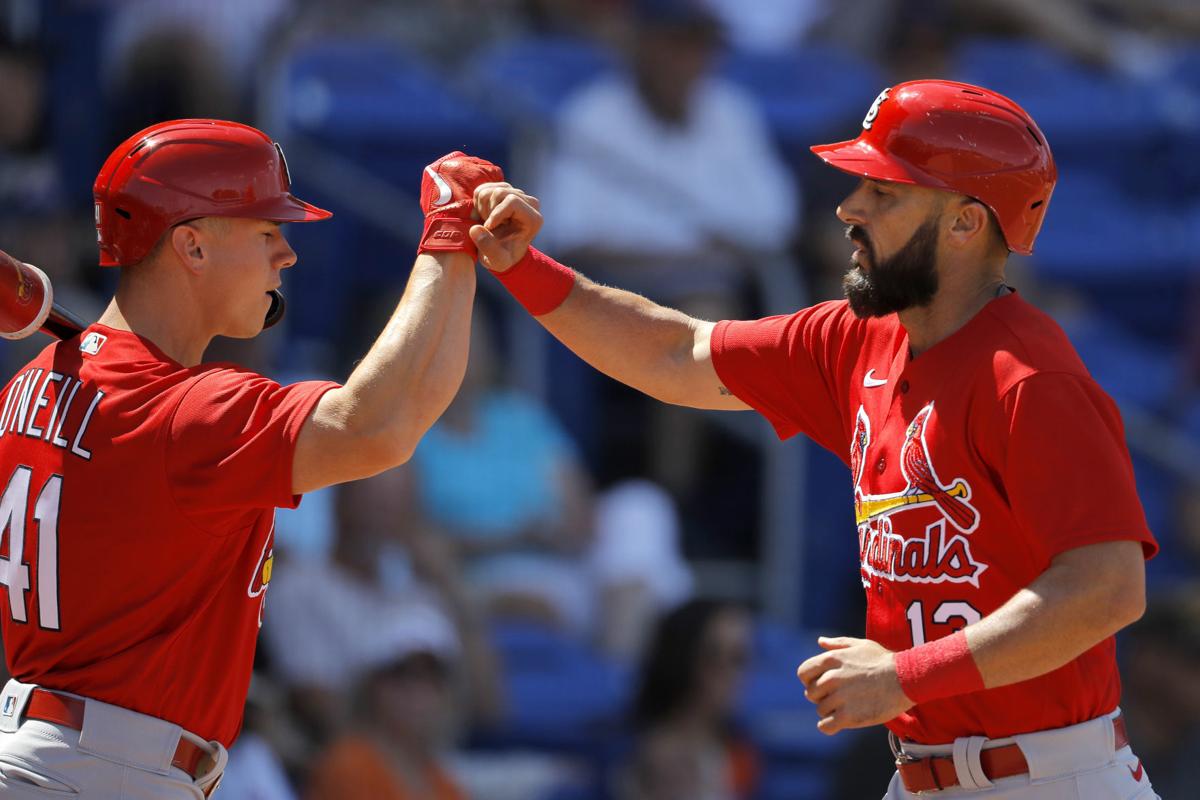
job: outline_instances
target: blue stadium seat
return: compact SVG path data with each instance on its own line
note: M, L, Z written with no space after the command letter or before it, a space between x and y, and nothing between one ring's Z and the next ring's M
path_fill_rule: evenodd
M1173 69L1164 85L1164 90L1167 94L1167 109L1176 123L1177 131L1161 155L1161 159L1167 166L1165 178L1155 189L1170 202L1175 202L1180 197L1200 198L1200 160L1195 157L1200 148L1200 46L1193 46L1176 51Z
M508 138L502 125L463 96L445 76L388 41L339 39L307 43L289 54L278 71L267 120L280 140L303 139L416 196L419 174L424 165L450 151L458 149L499 162L507 155Z
M803 687L795 674L796 666L818 652L816 631L792 631L761 620L756 627L755 653L739 704L738 718L741 726L758 748L763 758L763 781L756 796L757 800L785 800L789 798L827 796L829 775L828 764L842 752L847 738L829 737L816 730L817 717L814 706L803 696Z
M466 71L467 84L479 102L507 119L529 123L546 124L551 121L562 104L574 91L606 72L617 67L612 53L587 40L562 36L531 36L516 40L503 42L481 53L471 60Z
M966 41L957 51L954 78L998 90L1023 106L1036 119L1060 165L1077 164L1084 166L1103 165L1131 188L1152 194L1163 181L1165 164L1156 158L1170 141L1174 128L1169 98L1158 83L1140 81L1083 66L1058 51L1029 40L978 39Z
M1135 452L1132 458L1137 484L1138 494L1146 514L1147 524L1161 546L1159 556L1146 563L1148 591L1163 591L1172 584L1195 581L1195 556L1189 553L1187 545L1181 539L1180 520L1177 515L1177 493L1183 488L1180 478L1147 459L1145 455Z
M109 24L112 9L103 4L49 2L41 4L43 35L50 56L45 65L49 136L55 160L60 169L65 202L73 209L90 209L92 202L91 187L108 153L108 148L135 132L110 130L101 80L101 44L105 27Z
M1111 318L1096 314L1090 314L1062 320L1063 327L1094 378L1119 404L1128 403L1144 410L1156 410L1162 408L1179 383L1181 371L1178 354L1143 342L1121 331Z
M299 194L328 205L335 217L315 232L296 225L292 232L304 265L286 278L296 314L289 314L290 331L301 336L335 341L361 319L361 309L353 308L363 297L380 296L404 284L408 255L398 259L392 254L412 252L420 225L417 195L422 167L455 148L501 162L509 151L505 127L466 100L443 75L389 42L366 39L335 39L305 43L287 55L279 66L272 91L267 92L264 124L283 144L291 157ZM387 187L384 200L366 198L380 194L370 187L377 184ZM381 216L395 221L384 227L368 219Z
M497 731L491 745L534 747L561 753L601 758L613 747L629 704L631 674L629 668L606 660L579 642L560 633L533 625L506 623L492 626L492 638L502 660L510 713L503 730Z
M754 796L754 800L795 800L799 798L826 798L830 796L831 786L828 768L822 765L804 764L770 764L762 775L760 784Z
M282 71L280 120L294 133L302 133L323 141L380 145L386 147L429 144L439 154L464 143L494 147L503 140L495 133L495 121L462 98L441 73L387 41L337 39L310 42L289 54Z
M1074 152L1074 148L1085 148L1091 152L1103 152L1107 146L1140 145L1148 136L1166 125L1156 93L1140 82L1082 66L1060 52L1030 40L976 39L965 42L956 52L955 78L986 86L1009 96L1023 106L1037 121L1055 151Z
M723 75L749 90L761 105L771 128L787 158L802 168L819 163L807 152L810 145L836 139L850 138L857 132L849 122L860 120L875 97L884 86L884 78L876 67L858 58L848 51L831 45L811 44L779 53L765 54L737 51L728 52L720 69Z
M1086 292L1094 304L1130 330L1163 343L1177 342L1189 294L1184 290L1200 265L1194 257L1200 244L1200 209L1165 208L1129 198L1103 178L1073 168L1060 171L1060 180L1050 204L1044 226L1035 247L1033 262L1039 275L1050 281L1069 285Z

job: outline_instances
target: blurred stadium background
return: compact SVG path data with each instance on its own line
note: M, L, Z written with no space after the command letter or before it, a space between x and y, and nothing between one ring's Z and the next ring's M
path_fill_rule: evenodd
M297 195L335 211L332 222L288 230L301 261L284 279L290 305L284 324L254 342L217 342L209 358L239 361L281 379L346 376L401 293L421 226L416 196L422 166L454 148L494 160L544 200L545 249L591 274L708 316L765 316L836 296L848 252L832 210L851 184L809 154L807 145L852 137L878 91L901 80L938 76L987 85L1026 106L1047 136L1061 175L1034 257L1012 259L1009 282L1060 320L1098 380L1121 404L1143 503L1163 553L1149 565L1151 610L1120 642L1132 739L1163 797L1193 796L1200 779L1200 594L1196 583L1200 538L1200 6L1189 0L139 0L0 0L0 244L47 270L64 302L89 320L99 315L114 279L97 268L89 189L108 150L144 125L170 117L223 117L261 126L285 147ZM822 633L859 635L864 620L848 480L838 459L800 440L780 444L757 417L663 410L589 371L482 277L475 375L410 466L355 487L311 495L297 512L279 515L277 563L244 731L219 798L377 797L694 800L879 797L891 772L881 731L823 737L792 673ZM5 344L0 359L11 372L35 343Z

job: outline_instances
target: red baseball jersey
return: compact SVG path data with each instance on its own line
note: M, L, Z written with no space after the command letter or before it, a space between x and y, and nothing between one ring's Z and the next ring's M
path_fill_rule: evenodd
M1058 324L1013 293L992 301L964 327L914 359L897 316L858 320L844 301L821 304L787 316L718 323L712 335L712 361L725 386L768 419L782 439L801 431L841 457L850 468L859 539L861 580L868 597L867 637L897 651L940 638L988 615L1046 570L1055 556L1074 547L1114 540L1138 540L1149 558L1157 549L1138 498L1118 408L1091 378ZM920 743L944 743L963 736L1001 737L1079 723L1114 710L1121 694L1113 638L1107 639L1061 668L1028 681L919 705L887 724L902 738Z
M337 384L310 382L286 386L230 365L180 366L147 340L130 333L94 324L80 337L49 346L12 379L0 397L0 477L6 484L0 500L0 576L8 590L0 599L8 670L19 680L83 695L172 721L201 736L230 745L239 731L272 560L274 509L299 503L291 488L293 452L300 429L320 396Z

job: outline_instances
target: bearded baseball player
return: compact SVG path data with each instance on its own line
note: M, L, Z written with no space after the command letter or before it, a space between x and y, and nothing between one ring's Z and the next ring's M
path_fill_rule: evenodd
M1061 329L1005 283L1007 253L1031 253L1057 177L1050 150L1035 122L1016 104L986 88L926 79L898 85L878 95L855 140L812 148L827 163L861 179L836 211L855 247L844 283L846 299L756 321L702 322L617 289L601 287L513 238L515 228L538 229L539 214L501 184L480 187L475 202L486 223L471 229L483 262L548 330L596 368L662 401L705 409L754 409L768 419L782 439L802 432L842 457L850 470L861 554L860 575L868 600L867 638L820 638L821 651L797 669L824 733L885 723L898 761L886 798L929 796L1049 800L1155 798L1149 778L1130 746L1118 705L1120 689L1112 636L1144 612L1144 561L1158 549L1140 507L1118 410L1090 376Z
M295 506L304 492L381 472L404 462L456 392L464 372L474 291L474 246L467 235L475 186L503 179L499 167L454 152L426 168L420 193L427 225L406 291L377 341L344 384L312 381L286 386L232 365L201 363L213 336L253 337L282 314L281 273L297 261L280 224L324 220L330 213L293 197L282 149L259 130L234 122L182 119L146 128L120 145L102 167L94 188L101 265L120 268L118 289L102 318L77 336L49 346L9 382L0 400L0 515L3 640L11 680L0 696L0 796L7 798L201 798L212 794L239 729L272 563L274 508Z

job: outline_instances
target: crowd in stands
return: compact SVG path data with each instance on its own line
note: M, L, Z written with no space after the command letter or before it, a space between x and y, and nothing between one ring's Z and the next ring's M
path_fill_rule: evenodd
M422 165L455 148L495 160L544 202L543 248L586 273L706 318L762 316L837 296L849 249L832 211L849 184L816 164L806 145L849 137L882 86L930 75L973 81L1009 94L1039 119L1059 163L1060 181L1036 255L1012 261L1008 282L1056 316L1125 415L1142 498L1163 554L1149 565L1151 608L1122 639L1130 730L1162 796L1186 797L1200 778L1200 581L1200 166L1200 5L1178 0L488 0L0 0L0 247L48 271L58 299L87 320L98 316L115 280L96 266L90 184L107 151L136 130L167 117L221 117L257 124L283 143L298 193L335 212L332 222L288 233L300 257L284 283L291 307L285 323L252 342L218 342L209 358L238 361L282 379L345 376L401 290L421 226L415 195ZM854 635L863 625L848 480L834 456L805 448L793 529L771 529L766 426L748 416L731 421L651 403L584 367L482 280L468 375L457 398L405 466L368 480L315 493L277 519L276 555L245 726L218 796L229 800L364 798L456 800L728 800L861 797L882 792L892 765L881 731L822 738L792 671L815 647L814 629ZM804 558L778 572L795 585L795 607L781 609L764 586L771 537L799 537ZM46 342L36 338L0 348L0 365L11 371Z

